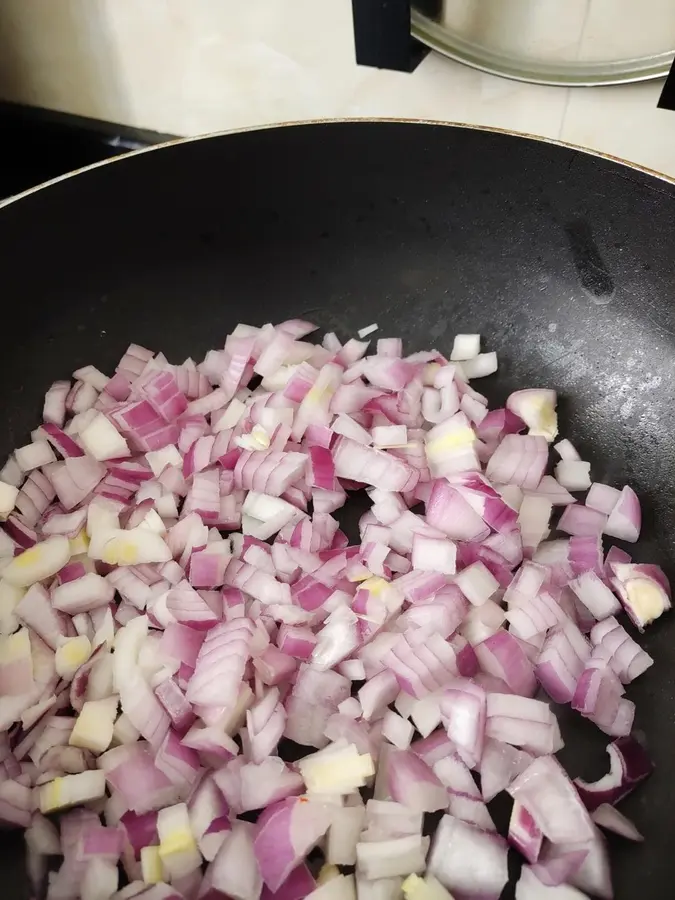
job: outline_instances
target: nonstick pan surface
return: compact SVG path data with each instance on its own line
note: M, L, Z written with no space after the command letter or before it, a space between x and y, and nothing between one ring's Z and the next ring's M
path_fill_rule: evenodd
M500 373L480 386L496 402L518 387L551 386L560 392L561 430L592 463L593 478L617 485L630 482L644 501L644 530L635 558L659 562L675 577L675 454L673 450L675 385L675 186L635 169L570 148L498 133L437 125L344 122L300 125L197 139L127 156L25 195L0 209L3 339L0 367L0 457L27 440L38 419L48 384L88 362L110 372L131 340L165 353L175 362L220 346L237 321L259 324L300 315L345 338L372 321L381 325L377 336L403 336L410 351L434 346L448 352L455 332L478 331L500 357ZM647 837L644 845L611 845L617 900L672 898L675 873L672 833L675 792L675 621L671 613L650 628L642 641L657 663L628 690L638 709L636 722L658 767L655 775L620 807ZM594 778L606 771L605 738L577 717L562 716L567 745L561 756L572 773ZM0 845L4 898L28 897L16 835L5 835Z

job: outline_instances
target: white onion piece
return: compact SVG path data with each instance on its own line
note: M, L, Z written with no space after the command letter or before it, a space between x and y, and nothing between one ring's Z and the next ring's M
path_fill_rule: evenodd
M14 486L3 481L0 481L0 520L5 520L10 514L14 508L19 491L18 487Z
M659 566L616 563L611 566L613 574L612 584L616 589L624 608L635 625L641 630L671 607L670 589L667 580Z
M473 359L480 353L480 334L459 334L455 336L450 357L451 361L461 361Z
M567 439L564 439L554 444L554 448L563 461L581 461L581 456L571 442Z
M334 877L330 877L322 883L319 880L319 886L310 893L304 896L313 900L356 900L356 888L354 875L346 875L337 873Z
M393 800L401 803L415 812L433 812L445 808L448 802L445 788L435 773L424 761L411 751L392 750L389 754L387 764L387 777L390 794Z
M376 773L370 754L360 755L355 745L344 742L336 742L322 750L298 761L297 767L306 785L308 794L348 794L365 785L368 778Z
M508 786L508 791L511 796L526 807L543 833L554 843L563 843L591 839L594 833L591 820L573 785L559 763L552 756L536 759Z
M117 890L119 882L119 874L117 864L108 860L95 858L88 862L82 879L81 900L108 900Z
M104 699L87 701L83 705L69 739L69 745L79 747L100 754L107 750L113 737L113 727L117 712L118 700L115 696Z
M92 654L92 643L86 635L70 638L65 638L58 647L55 654L55 665L57 673L66 681L71 681L78 669L85 664Z
M353 806L351 807L338 807L332 812L331 824L328 830L326 848L326 858L328 863L335 865L356 865L356 847L365 822L365 806Z
M474 378L481 378L495 373L498 368L498 361L496 352L488 352L486 353L480 353L475 357L461 361L461 371L465 378L469 379Z
M469 769L455 753L437 761L433 766L434 773L445 787L448 793L447 811L454 817L489 832L495 832L496 828L486 805Z
M28 587L55 574L67 563L70 557L70 547L68 539L61 535L55 535L37 544L15 557L4 569L2 573L3 579L18 587Z
M641 526L641 507L637 496L630 486L625 486L621 492L618 500L611 510L604 528L605 534L631 542L636 542L639 537Z
M544 436L550 443L554 440L558 432L558 425L556 411L557 397L555 391L539 389L529 389L516 392L510 395L506 402L506 408L515 414L528 426L529 434Z
M523 866L520 877L515 890L515 900L588 900L587 895L573 887L566 885L548 886L541 883L529 866Z
M254 853L264 882L271 891L277 891L299 862L327 831L330 825L331 817L330 805L301 798L293 798L279 802L269 807L259 821L254 840Z
M406 900L452 900L450 895L436 878L429 873L422 878L414 874L408 877L403 883L401 887L403 893Z
M513 746L489 738L486 742L480 765L482 797L487 803L503 790L507 789L511 782L528 767L533 758L530 754Z
M93 540L90 546L89 555L100 559L110 565L125 566L167 562L172 559L171 552L161 536L148 529L140 526L128 530L114 529L102 534L100 556L92 554Z
M190 824L187 806L183 802L160 810L157 819L157 831L159 839L159 855L164 869L171 879L181 878L200 867L202 860Z
M593 482L591 485L585 501L585 505L608 516L609 516L616 505L622 493L615 488L603 483Z
M592 818L596 825L603 829L614 833L629 840L636 842L641 842L645 839L633 823L613 806L609 804L601 804L592 812Z
M455 578L455 582L469 602L475 606L480 606L489 600L499 588L499 583L482 562L476 562L462 570Z
M18 449L14 452L16 461L24 473L28 472L56 461L56 457L53 452L48 442L43 440L39 440Z
M434 836L428 859L428 870L451 894L455 892L466 898L499 897L508 877L507 866L507 849L502 837L481 831L447 814L442 819Z
M384 716L382 726L382 735L396 747L401 750L407 749L410 745L414 731L413 725L404 718L388 709Z
M372 880L422 872L425 867L425 859L429 843L429 839L416 834L402 837L378 841L359 842L356 847L357 863L358 868L368 880Z
M58 586L52 592L52 604L55 609L73 615L77 613L86 612L99 607L108 606L114 598L114 588L106 579L95 573L87 573L81 577Z
M365 878L357 872L356 879L357 892L359 900L398 900L400 897L403 878L397 877L369 880Z
M41 786L38 792L40 811L45 814L101 798L105 792L105 773L96 769L79 774L63 776Z
M590 463L579 460L562 460L555 468L555 476L560 485L570 491L580 491L588 489L591 485L590 472Z
M596 573L590 571L582 574L577 578L569 582L569 586L584 605L598 621L608 618L618 612L621 606L617 598Z
M101 413L97 413L86 426L79 431L79 441L87 453L99 461L122 458L131 455L127 441L123 438L109 419Z
M35 684L34 680L33 661L29 631L24 627L12 634L0 639L0 694L4 696L19 696L32 691Z

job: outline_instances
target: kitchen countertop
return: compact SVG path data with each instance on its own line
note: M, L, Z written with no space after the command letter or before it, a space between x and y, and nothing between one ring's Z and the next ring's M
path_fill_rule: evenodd
M307 119L351 117L407 118L455 122L506 129L585 146L675 177L675 112L656 108L663 81L597 88L559 88L519 83L477 71L431 52L411 75L355 66L350 2L343 0L219 0L91 0L66 0L50 5L40 0L3 0L0 9L0 99L171 134L191 135ZM625 27L639 27L637 6L635 22Z
M617 86L585 88L561 88L522 83L481 72L431 52L411 75L377 71L368 80L350 108L350 115L392 115L458 122L510 130L562 141L599 151L675 177L675 112L656 107L664 82L660 80Z

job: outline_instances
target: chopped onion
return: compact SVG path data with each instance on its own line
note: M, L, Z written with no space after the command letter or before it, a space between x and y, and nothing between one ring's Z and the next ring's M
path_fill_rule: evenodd
M450 357L451 361L463 361L473 359L480 353L480 334L460 334L455 336Z
M580 491L588 489L591 485L590 470L590 463L579 460L562 460L555 468L555 477L561 486L570 491Z
M357 844L356 851L358 868L368 880L393 877L423 871L425 867L425 861L429 840L418 834L413 834L402 837L379 840L362 841Z
M80 774L68 775L51 781L39 788L39 803L40 811L45 814L101 798L105 792L105 775L102 771L92 770Z
M593 827L588 814L572 783L558 762L551 755L534 760L508 787L508 793L526 808L543 834L554 843L562 843L585 840L593 837Z
M348 794L365 785L368 778L375 774L374 766L370 754L360 755L356 746L345 741L335 743L316 753L302 759L296 765L306 785L308 794Z
M546 886L540 881L529 866L523 866L515 891L515 900L587 900L587 895L573 887L566 885Z
M187 806L183 802L175 805L160 810L157 819L157 831L159 839L159 856L164 870L172 880L183 877L201 866L201 857L190 824Z
M652 774L654 767L652 762L641 744L631 736L617 739L606 747L610 760L610 771L595 783L589 783L577 778L574 783L588 809L594 812L601 804L608 803L613 805L626 796L640 783Z
M528 433L532 435L540 435L550 442L554 440L558 432L557 416L555 410L557 399L555 391L539 389L530 389L518 391L510 395L506 403L506 408L520 418L528 427Z
M452 816L486 831L495 832L496 828L486 805L469 769L455 753L437 761L433 766L434 773L445 787L448 793L447 809Z
M433 771L422 759L411 751L396 750L389 753L387 764L387 777L391 798L416 812L431 812L443 809L447 806L447 796L445 788Z
M670 586L659 566L635 563L615 546L603 552L602 534L636 542L641 526L640 502L632 489L590 482L590 467L566 438L556 443L556 477L544 474L558 427L555 391L541 388L517 391L497 410L468 381L496 371L497 354L480 352L480 335L457 335L449 363L438 350L405 355L400 338L380 339L372 356L367 341L326 336L319 346L302 340L315 326L294 319L276 326L239 325L220 348L178 365L132 343L111 378L89 365L47 389L41 425L0 471L0 825L27 828L28 868L37 893L47 872L46 856L63 850L63 864L49 876L49 900L132 900L355 900L481 900L497 900L507 879L507 842L498 835L486 803L505 790L515 798L507 837L528 861L515 892L520 899L610 894L607 850L598 826L637 841L640 832L612 806L651 772L651 763L630 733L635 708L623 689L654 663L620 624L622 608L640 630L670 608ZM554 756L563 745L557 717L539 688L612 734L610 773L595 784L571 782ZM364 486L369 507L360 517L358 542L351 542L334 514ZM445 812L431 845L422 832L424 812ZM324 862L315 881L306 860L317 847ZM58 832L33 806L60 813ZM300 745L287 765L285 738ZM130 883L118 891L118 862ZM569 492L590 489L583 505ZM261 810L255 825L238 818ZM357 865L356 878L336 868Z
M447 814L442 819L435 833L428 860L428 870L448 891L473 900L484 898L499 898L508 877L506 844L501 837L480 830Z
M652 565L645 565L614 563L611 567L613 573L612 584L616 590L623 606L633 623L641 630L671 607L670 587L660 567ZM7 569L3 575L7 578Z
M61 535L54 535L19 554L5 567L2 573L3 579L18 587L29 587L37 582L48 578L56 574L70 559L70 547L68 539Z
M644 838L632 822L617 810L611 804L602 804L592 812L592 820L600 827L607 831L609 831L634 842L642 842Z
M539 857L543 839L543 835L528 810L519 802L515 801L512 810L509 826L508 837L509 843L513 846L531 863L535 863Z
M269 806L257 821L254 842L254 851L263 881L271 891L277 891L291 873L326 832L330 825L330 806L302 798L292 798Z
M631 542L638 541L641 525L641 510L639 501L636 494L629 486L625 486L619 496L618 500L611 510L604 528L605 534Z

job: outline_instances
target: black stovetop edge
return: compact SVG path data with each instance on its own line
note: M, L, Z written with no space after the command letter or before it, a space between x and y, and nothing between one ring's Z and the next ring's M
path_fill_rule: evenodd
M175 136L45 109L0 101L0 198L11 196L79 168L117 156L128 151L157 144L174 138Z
M17 127L50 130L56 134L60 132L78 135L84 140L111 142L128 149L160 143L174 139L179 136L81 116L59 111L0 100L0 136L5 136L4 132L6 127Z

